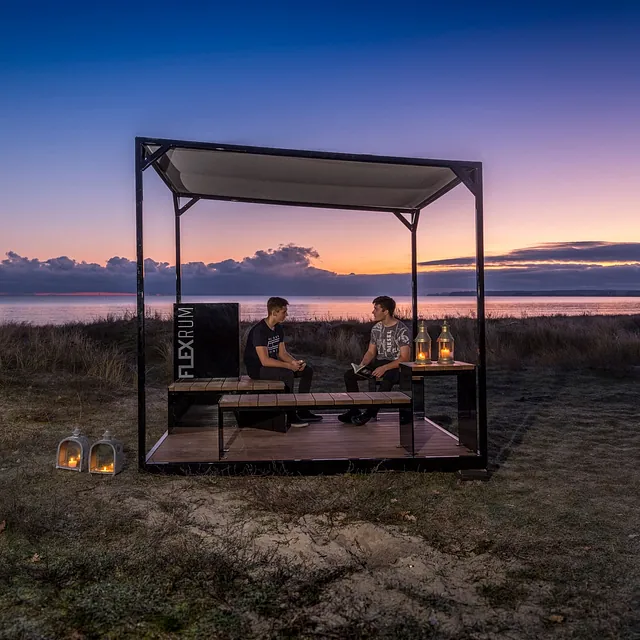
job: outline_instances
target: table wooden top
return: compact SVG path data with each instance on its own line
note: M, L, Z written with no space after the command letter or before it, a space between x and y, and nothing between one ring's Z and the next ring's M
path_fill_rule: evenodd
M429 372L450 371L462 371L475 370L476 366L474 364L461 361L456 361L452 364L440 364L436 361L433 361L425 363L405 362L400 363L401 368L402 367L410 368L413 374L428 374Z

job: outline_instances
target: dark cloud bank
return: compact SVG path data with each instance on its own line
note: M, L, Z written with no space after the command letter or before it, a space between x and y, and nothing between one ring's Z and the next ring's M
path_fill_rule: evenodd
M187 295L361 295L372 296L384 292L396 295L410 295L410 274L342 275L314 267L312 261L320 256L313 248L288 244L275 249L262 250L240 261L229 259L214 263L193 262L183 265L183 293ZM640 243L575 242L546 244L486 258L486 290L491 291L572 291L605 290L640 291ZM112 257L105 266L93 263L78 262L65 256L46 260L30 259L10 251L0 265L0 294L64 293L92 292L101 293L135 293L136 263L126 258ZM475 290L473 257L420 263L431 271L419 275L419 289L421 294ZM150 294L172 294L175 290L175 267L148 258L145 263L146 292Z

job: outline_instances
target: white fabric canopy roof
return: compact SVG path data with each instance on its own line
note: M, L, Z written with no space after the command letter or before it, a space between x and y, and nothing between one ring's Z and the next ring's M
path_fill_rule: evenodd
M152 165L168 185L178 196L285 204L373 210L406 211L418 208L440 191L456 186L459 181L454 171L443 161L433 161L405 158L389 158L266 149L251 147L244 148L210 145L206 149L183 146L179 143L170 143L170 148ZM161 141L144 144L149 156L161 148Z

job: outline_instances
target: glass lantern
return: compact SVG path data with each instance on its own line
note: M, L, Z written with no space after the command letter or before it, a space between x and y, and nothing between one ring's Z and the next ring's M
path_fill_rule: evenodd
M92 445L89 456L89 469L90 473L106 475L115 475L122 470L124 459L122 442L113 438L112 434L107 430L104 434L102 439Z
M420 321L418 333L414 341L415 345L415 363L420 364L430 364L431 358L431 339L426 329L425 321Z
M455 361L454 356L454 339L450 332L446 319L442 326L442 331L437 340L438 346L438 364L454 364Z
M80 472L86 470L89 450L89 441L87 437L83 436L79 428L75 428L70 436L62 440L58 446L56 464L56 468L76 471Z

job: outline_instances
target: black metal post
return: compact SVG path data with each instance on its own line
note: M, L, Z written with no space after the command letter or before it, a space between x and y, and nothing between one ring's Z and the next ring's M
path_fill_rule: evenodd
M180 220L180 214L179 197L173 194L175 221L175 250L176 256L175 260L176 280L176 303L181 303L181 240L180 233L181 229Z
M476 229L476 273L477 295L477 321L478 343L477 361L478 381L478 413L479 435L479 452L485 468L488 462L488 436L487 413L486 370L485 301L484 266L483 206L483 184L482 167L480 166L474 170L473 177L475 185Z
M411 238L411 267L412 281L411 285L412 299L412 324L413 340L417 336L418 330L418 301L417 278L417 230L420 211L416 209L412 215ZM412 358L415 358L415 343L412 342Z
M136 203L136 239L137 261L137 380L138 402L138 468L142 470L145 466L146 450L146 395L145 328L144 281L143 223L143 175L144 149L140 139L136 138L135 143L135 181Z

